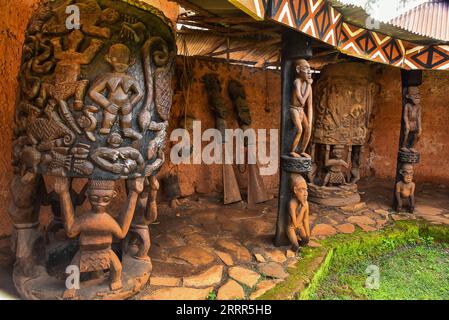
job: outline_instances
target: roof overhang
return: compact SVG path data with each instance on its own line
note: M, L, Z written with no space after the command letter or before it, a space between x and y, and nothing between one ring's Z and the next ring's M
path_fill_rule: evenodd
M359 22L347 20L344 13L332 5L333 1L317 0L226 0L231 4L258 20L271 20L296 30L336 48L341 52L348 55L371 61L411 70L421 69L426 70L449 70L449 44L425 44L413 34L404 30L373 30L360 26ZM204 3L210 2L210 0L202 1L195 0L191 2ZM219 3L224 1L213 1Z

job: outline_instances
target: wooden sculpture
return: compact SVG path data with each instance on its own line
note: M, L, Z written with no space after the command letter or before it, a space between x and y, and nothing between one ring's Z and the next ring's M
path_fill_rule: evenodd
M176 48L172 25L160 11L142 1L82 0L55 0L42 2L32 18L26 31L20 79L20 91L16 110L13 149L14 176L11 183L12 201L9 211L15 227L14 247L17 261L14 268L14 283L20 295L27 299L95 299L126 298L140 291L150 276L152 265L148 253L150 246L149 224L157 217L156 197L158 186L156 175L164 162L164 147L173 94L171 85ZM55 217L45 237L41 232L39 214L41 206L50 206ZM78 5L81 16L79 29L67 29L67 5ZM114 204L116 194L115 186L125 180L127 196L126 208L122 211ZM77 288L67 287L65 270L78 269L81 286ZM91 203L91 211L80 213L86 198ZM61 236L63 224L66 236ZM137 243L138 251L131 250Z

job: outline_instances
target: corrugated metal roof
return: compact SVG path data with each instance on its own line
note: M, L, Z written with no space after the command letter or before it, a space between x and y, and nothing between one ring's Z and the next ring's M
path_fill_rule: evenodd
M419 35L433 38L438 40L449 41L449 3L446 1L437 0L422 4L391 20L389 23L400 28Z
M326 0L343 15L345 21L357 26L396 37L408 41L423 45L438 44L444 43L448 41L447 39L436 38L429 35L418 33L403 27L391 23L394 19L390 21L384 22L379 21L377 25L373 24L372 26L367 25L367 23L369 16L365 8L359 5L355 5L349 0ZM414 12L417 8L424 4L419 4L415 6L408 4L401 12L403 13L397 17L403 16L410 12ZM422 23L423 16L419 14L414 17L415 25L416 23L418 28ZM411 18L405 17L403 21L404 24ZM442 1L433 1L431 0L426 3L437 3ZM449 19L449 16L446 15L446 19ZM439 10L434 9L434 13ZM429 23L433 23L431 18Z

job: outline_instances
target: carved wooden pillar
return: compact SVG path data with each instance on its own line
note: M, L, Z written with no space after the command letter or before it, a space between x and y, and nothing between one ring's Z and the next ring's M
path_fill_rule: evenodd
M422 70L402 70L402 102L403 108L401 122L401 127L398 156L397 161L396 178L393 202L393 208L398 211L402 211L405 204L407 211L413 213L415 204L415 195L414 197L415 186L413 179L415 165L420 162L420 153L415 147L422 133L421 116L421 96L419 91L419 87L422 83Z
M291 118L290 111L291 97L295 75L295 60L300 59L310 59L312 55L311 39L306 36L298 32L288 29L284 29L282 37L283 46L282 47L282 88L281 133L281 166L279 192L278 213L275 241L276 246L288 245L290 243L287 237L286 232L288 225L289 208L288 207L291 196L291 181L290 177L293 172L303 174L309 173L311 166L311 162L310 158L299 158L296 160L289 157L290 150L295 133L295 129Z
M173 92L171 86L176 47L172 25L159 10L141 1L83 0L68 1L57 0L43 2L32 18L27 29L20 73L20 93L17 98L13 152L14 177L11 185L12 201L9 211L15 226L15 247L17 262L14 269L14 282L21 296L28 299L92 299L125 298L141 290L148 280L152 267L148 252L150 245L149 223L155 220L157 215L156 195L159 185L155 176L164 162L164 145ZM120 180L125 181L127 193L127 202L124 210L113 211L116 206L109 206L117 194L115 190ZM39 231L39 213L41 206L51 206L54 218L45 235ZM68 28L67 19L76 23L65 11L70 3L79 13L79 26ZM77 209L87 200L92 208L80 215ZM74 276L72 284L66 282L66 269ZM77 273L80 273L81 286L77 287Z

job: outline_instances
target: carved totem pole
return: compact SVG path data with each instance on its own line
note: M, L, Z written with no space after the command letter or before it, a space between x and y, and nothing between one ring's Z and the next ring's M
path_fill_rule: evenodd
M21 90L17 100L13 149L13 163L15 174L11 185L12 201L9 211L15 227L13 246L16 256L14 271L14 283L21 296L27 299L97 299L126 298L141 290L150 276L152 265L148 253L150 246L149 224L157 218L156 194L159 187L156 174L164 162L164 150L167 126L173 95L171 84L176 48L171 24L160 11L138 0L117 1L107 0L58 0L43 2L32 18L27 29L20 75ZM54 218L44 235L39 224L40 206L51 206ZM66 7L75 4L80 12L80 26L68 30ZM113 205L119 181L125 181L127 196L126 207L121 210ZM80 210L87 198L92 209ZM73 273L73 283L68 283L66 272ZM78 193L75 187L84 181L88 180ZM77 273L81 281L77 286Z
M305 178L310 172L312 168L312 159L306 151L311 137L313 118L313 106L312 75L310 66L306 59L311 57L311 44L309 38L290 30L284 30L283 36L282 61L282 101L281 124L281 177L279 195L278 215L275 240L275 245L280 246L290 244L296 252L300 246L308 243L310 236L309 213L307 184Z
M311 151L313 162L313 169L309 177L309 200L316 203L329 206L344 206L358 203L360 199L356 183L360 180L360 156L367 137L369 120L372 109L376 85L372 80L370 66L358 63L345 63L336 65L329 65L324 68L315 89L315 113L314 130L312 138Z
M418 86L422 84L422 72L418 70L416 71L407 71L403 70L402 73L403 114L401 124L400 144L399 148L397 166L396 182L393 201L393 208L398 212L402 212L405 204L408 212L413 213L415 206L415 183L413 182L414 170L414 165L420 162L420 152L415 148L422 134L421 111L421 94Z

